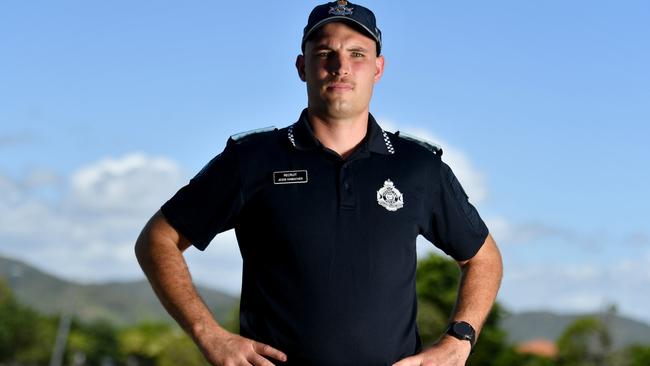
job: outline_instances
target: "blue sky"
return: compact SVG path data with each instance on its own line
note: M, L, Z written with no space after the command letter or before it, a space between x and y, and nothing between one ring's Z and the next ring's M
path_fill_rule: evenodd
M650 321L650 301L643 294L650 285L650 227L646 207L650 202L650 148L648 144L650 113L650 4L646 1L554 1L451 2L371 1L364 3L375 11L384 36L385 74L375 90L371 111L385 128L408 131L441 144L448 160L491 229L504 254L507 270L499 300L514 310L546 308L561 311L597 310L616 302L623 313ZM139 230L155 209L223 148L228 135L270 125L283 127L295 121L306 102L305 88L293 66L308 13L317 2L300 1L217 3L133 2L37 1L7 3L0 6L0 193L0 253L23 259L63 276L86 281L135 278L141 275L130 250ZM240 271L233 236L229 232L218 237L206 253L190 252L188 258L196 280L237 293ZM432 246L422 243L423 254Z

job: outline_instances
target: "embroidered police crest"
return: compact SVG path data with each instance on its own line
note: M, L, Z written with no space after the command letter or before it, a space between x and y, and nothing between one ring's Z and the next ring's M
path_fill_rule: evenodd
M336 7L330 7L329 14L335 15L338 16L343 16L352 15L353 11L353 8L349 8L345 6L348 5L348 2L344 0L339 0Z
M384 182L384 186L377 191L377 200L378 204L384 207L389 211L395 211L403 207L404 203L403 200L403 196L400 191L396 188L391 180L387 180Z

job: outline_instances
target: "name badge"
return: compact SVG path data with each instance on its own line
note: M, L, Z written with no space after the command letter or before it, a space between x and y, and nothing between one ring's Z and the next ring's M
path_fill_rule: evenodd
M307 170L295 170L293 171L279 171L273 173L273 178L274 184L289 184L308 183L308 174Z

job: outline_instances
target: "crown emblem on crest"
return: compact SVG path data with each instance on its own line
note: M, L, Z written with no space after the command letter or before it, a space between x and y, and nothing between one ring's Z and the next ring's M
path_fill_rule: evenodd
M338 0L337 2L337 6L335 7L330 7L329 14L331 14L337 16L343 16L352 15L353 11L353 8L350 8L346 7L349 3L345 0Z
M396 211L404 206L403 196L401 192L396 188L391 180L387 180L384 182L384 186L377 191L377 200L378 204L385 208L389 211Z

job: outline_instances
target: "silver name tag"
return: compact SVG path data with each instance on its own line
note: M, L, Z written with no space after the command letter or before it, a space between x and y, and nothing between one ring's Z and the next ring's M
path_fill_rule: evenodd
M273 173L273 180L274 184L289 184L308 183L308 174L307 170L295 170L293 171L279 171Z

